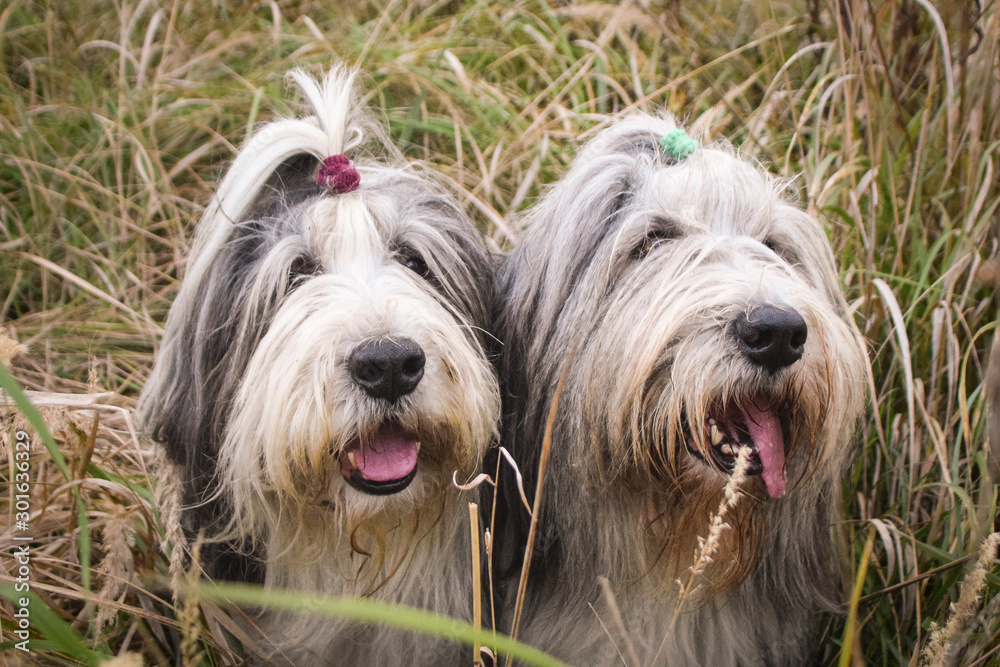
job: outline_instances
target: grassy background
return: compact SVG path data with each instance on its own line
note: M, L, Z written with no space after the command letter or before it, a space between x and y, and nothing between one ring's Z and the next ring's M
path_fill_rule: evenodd
M592 3L393 0L330 2L58 1L13 1L0 7L0 328L27 348L11 364L14 376L32 395L67 461L64 473L38 442L32 462L35 608L51 609L31 644L46 661L75 664L132 650L151 664L228 664L238 660L226 645L227 614L205 598L174 607L164 584L170 560L158 550L164 525L142 444L135 437L128 412L148 374L161 326L183 270L194 225L227 161L258 119L289 109L281 76L293 63L316 67L337 60L361 66L368 101L382 110L400 147L451 177L480 226L504 249L515 243L519 231L504 222L564 171L576 148L609 112L665 107L712 136L726 137L782 175L796 176L803 202L826 223L856 320L868 340L874 374L873 399L845 499L858 585L851 620L832 620L820 648L823 664L917 664L934 622L945 623L980 542L1000 525L987 431L986 366L997 318L1000 114L1000 14L996 0L826 0ZM1000 577L995 563L957 636L952 658L966 665L1000 665ZM13 427L25 423L19 412L5 411L0 479L9 481ZM0 486L0 514L9 519L13 495ZM9 641L13 607L4 603L0 618ZM12 552L11 530L2 529L0 547ZM1 576L10 579L14 560L4 557Z

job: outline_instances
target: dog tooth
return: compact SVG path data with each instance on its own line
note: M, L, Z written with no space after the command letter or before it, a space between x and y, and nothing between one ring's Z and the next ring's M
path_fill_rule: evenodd
M349 451L348 454L348 458L351 464L354 468L357 468L357 466L355 458L355 452L353 451Z
M722 442L723 437L721 432L715 424L712 424L711 427L711 434L710 432L712 446L715 446Z
M713 418L708 418L708 420L707 420L709 425L714 426L717 424L716 420Z
M726 455L731 456L735 454L733 447L729 443L722 445L721 449L722 453Z

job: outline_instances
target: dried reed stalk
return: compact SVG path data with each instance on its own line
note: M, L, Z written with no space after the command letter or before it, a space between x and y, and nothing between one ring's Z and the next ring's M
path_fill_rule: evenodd
M932 633L922 656L922 663L930 667L940 667L954 663L954 653L961 648L961 643L956 644L968 623L973 617L981 596L986 588L988 572L994 560L1000 557L1000 532L995 532L988 536L981 545L978 558L974 567L965 578L962 583L958 602L951 605L951 614L945 627L939 627L935 622L931 624Z

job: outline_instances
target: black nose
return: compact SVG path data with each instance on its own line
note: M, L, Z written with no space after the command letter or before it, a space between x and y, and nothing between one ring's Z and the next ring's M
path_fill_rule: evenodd
M371 397L394 401L412 392L416 387L422 378L425 364L425 354L421 347L413 340L406 338L382 338L365 343L355 349L348 361L348 369L355 382Z
M802 357L808 333L807 325L801 315L795 310L766 305L753 307L737 317L734 327L739 348L751 361L773 372L793 364Z

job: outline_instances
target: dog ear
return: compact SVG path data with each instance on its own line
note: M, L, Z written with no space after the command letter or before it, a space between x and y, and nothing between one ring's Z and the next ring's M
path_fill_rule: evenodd
M217 250L203 273L185 282L167 321L158 363L140 402L139 415L145 431L164 447L171 461L187 469L198 467L196 458L214 457L225 422L224 410L253 348L263 331L259 331L248 340L239 327L247 314L240 311L240 295L253 274L246 269L257 260L275 234L274 226L282 223L282 214L322 192L313 177L319 160L308 154L299 154L281 163L245 209L244 219L230 225L226 242ZM257 313L253 320L260 322L268 320L266 313Z
M285 160L266 181L246 208L243 220L228 223L228 236L200 274L185 282L167 321L157 365L140 399L139 420L144 431L162 446L169 460L182 470L185 527L192 538L202 531L209 535L224 529L228 515L227 500L216 494L217 454L224 432L233 398L247 364L282 297L276 294L264 304L247 297L249 284L258 272L253 268L283 232L275 228L287 222L286 212L322 192L314 180L318 159L305 153ZM250 554L254 546L223 543L204 545L201 558L207 570L215 576L245 581L260 579L260 566ZM301 254L288 269L292 272L313 272L307 256Z
M534 257L526 257L516 249L506 257L500 272L500 300L506 304L493 326L504 346L499 371L504 394L504 408L501 424L501 440L517 461L523 475L525 491L530 499L537 483L537 466L547 414L536 406L549 406L562 366L562 361L538 358L539 350L550 350L548 343L532 347L531 341L545 340L552 335L558 317L552 313L562 312L592 265L592 258L611 231L619 227L635 201L637 188L662 159L657 126L612 133L587 146L555 189L526 218L527 235L535 246L547 247L546 256L576 258L551 263L556 269L539 267ZM499 576L515 576L521 567L530 521L511 473L503 469L498 482L495 519L494 560ZM532 571L533 576L542 577L547 565L559 559L560 540L553 522L542 522L538 527ZM491 449L484 463L484 471L495 472L498 453ZM572 254L557 250L562 246L574 248Z

